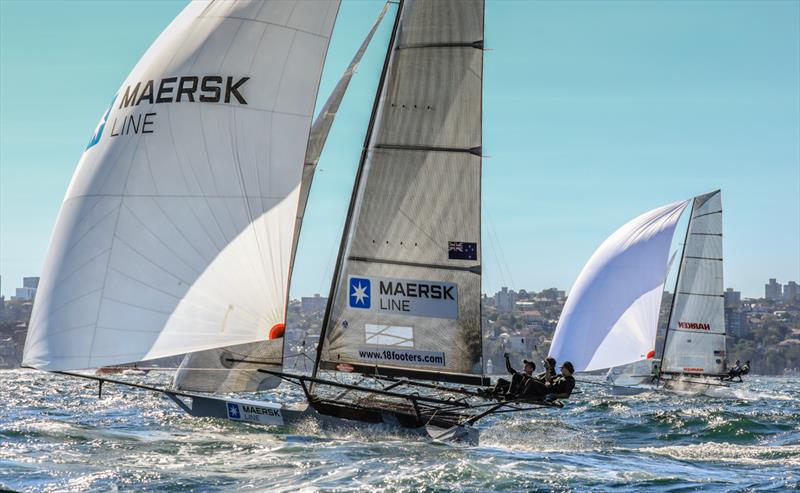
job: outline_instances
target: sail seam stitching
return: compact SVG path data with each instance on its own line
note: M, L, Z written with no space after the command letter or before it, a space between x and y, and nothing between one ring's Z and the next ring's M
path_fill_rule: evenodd
M272 22L235 16L225 16L217 15L211 16L207 15L200 18L209 19L231 19L243 21L253 22L273 26L306 34L323 39L330 39L323 35L309 31Z

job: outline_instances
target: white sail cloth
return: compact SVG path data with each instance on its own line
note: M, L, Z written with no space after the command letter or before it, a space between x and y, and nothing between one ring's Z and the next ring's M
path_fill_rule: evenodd
M46 370L77 369L124 363L267 339L269 331L284 320L290 261L302 169L321 71L339 2L320 0L297 2L195 2L187 6L150 47L123 84L97 128L71 182L54 229L27 338L23 364Z
M211 392L229 392L260 391L276 387L282 382L281 378L257 371L265 365L271 365L278 370L283 364L286 337L222 348L218 348L186 354L173 380L173 388L180 390ZM312 125L301 182L289 272L291 276L304 214L308 201L315 171L335 117L352 78L371 41L390 5L386 3L373 25Z
M695 197L688 229L687 241L681 263L663 359L662 371L668 372L717 375L725 372L726 344L726 333L724 319L723 257L722 242L722 213L721 190Z
M680 201L652 210L630 221L615 232L597 249L584 267L573 286L559 320L549 354L560 362L571 361L577 371L589 371L623 365L651 357L654 351L660 303L667 271L669 250L675 227L689 201Z

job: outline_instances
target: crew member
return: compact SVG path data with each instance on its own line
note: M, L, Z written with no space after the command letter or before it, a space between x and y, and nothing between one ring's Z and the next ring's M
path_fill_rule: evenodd
M740 375L742 371L742 368L740 364L740 360L736 360L735 364L729 371L727 376L721 378L721 380L725 380L732 381L735 377L739 377L741 381Z
M542 382L535 379L531 379L527 382L523 391L521 397L534 400L544 400L551 401L557 399L564 399L569 398L575 386L575 380L573 376L574 368L571 362L567 361L561 366L561 374L553 378L551 382Z
M651 372L651 384L659 379L661 370L660 371L659 364L655 363L652 365Z
M543 362L545 370L534 377L533 378L543 382L551 382L557 375L555 368L556 368L556 360L551 357L547 357Z
M506 368L511 377L511 381L501 378L497 382L494 388L489 389L488 391L481 389L479 393L486 395L497 397L513 397L517 395L524 389L526 384L530 380L535 369L535 364L533 361L523 360L523 371L519 372L511 366L508 352L504 354Z
M748 359L743 366L741 368L738 374L739 382L742 382L742 376L745 375L749 374L750 368L750 362Z

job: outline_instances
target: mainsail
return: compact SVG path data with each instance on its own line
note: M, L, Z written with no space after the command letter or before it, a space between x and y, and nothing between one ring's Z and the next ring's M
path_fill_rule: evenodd
M282 367L287 338L280 338L197 352L186 355L174 377L173 384L174 389L210 392L229 392L258 391L276 387L282 380L277 377L256 371L265 366ZM315 171L335 117L352 78L364 54L390 5L386 3L372 27L316 118L311 129L302 175L289 270L290 280L293 269L303 219L308 200Z
M669 250L676 225L689 201L680 201L652 210L630 221L615 232L597 249L582 270L571 290L555 331L549 355L560 361L571 361L577 371L588 371L624 365L651 357L654 353L660 303L668 269Z
M355 185L323 327L317 363L322 368L453 381L480 381L482 352L480 320L481 257L480 240L481 114L483 51L483 0L411 0L401 3Z
M195 2L188 5L151 46L119 89L83 155L68 190L53 233L25 346L24 365L50 370L93 368L263 340L282 334L303 164L321 72L339 1L287 2Z
M676 285L676 290L667 330L662 370L666 372L719 375L725 372L726 336L724 320L724 305L722 239L722 213L721 190L694 197L692 210Z

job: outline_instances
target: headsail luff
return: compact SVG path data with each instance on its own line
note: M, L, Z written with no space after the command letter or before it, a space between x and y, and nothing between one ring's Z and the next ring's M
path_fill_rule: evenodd
M549 354L561 362L570 360L577 371L588 371L624 365L653 356L661 298L667 274L669 250L676 225L689 201L681 201L652 210L627 223L610 236L594 253L582 270L571 290L555 331Z
M280 367L283 363L288 338L281 337L274 339L187 354L173 380L173 388L180 390L215 392L241 392L265 390L276 387L282 382L280 378L256 371L266 365ZM289 267L290 282L287 288L287 295L291 284L291 278L303 219L316 167L339 107L362 58L389 7L388 2L382 9L372 27L320 111L312 126L305 159L299 194L299 201Z
M681 260L665 342L662 371L666 372L719 375L725 372L726 346L726 336L724 320L724 302L722 236L722 214L721 191L717 190L694 198L692 214L689 222L684 254Z
M483 1L417 0L402 4L399 22L361 165L329 300L330 306L324 323L319 360L320 367L456 381L480 380L481 366L480 293L480 209Z
M195 2L187 6L150 47L123 84L97 128L73 178L55 225L26 344L23 364L46 370L92 368L268 339L270 328L283 323L302 168L320 75L339 1L319 1L288 3L230 2Z

